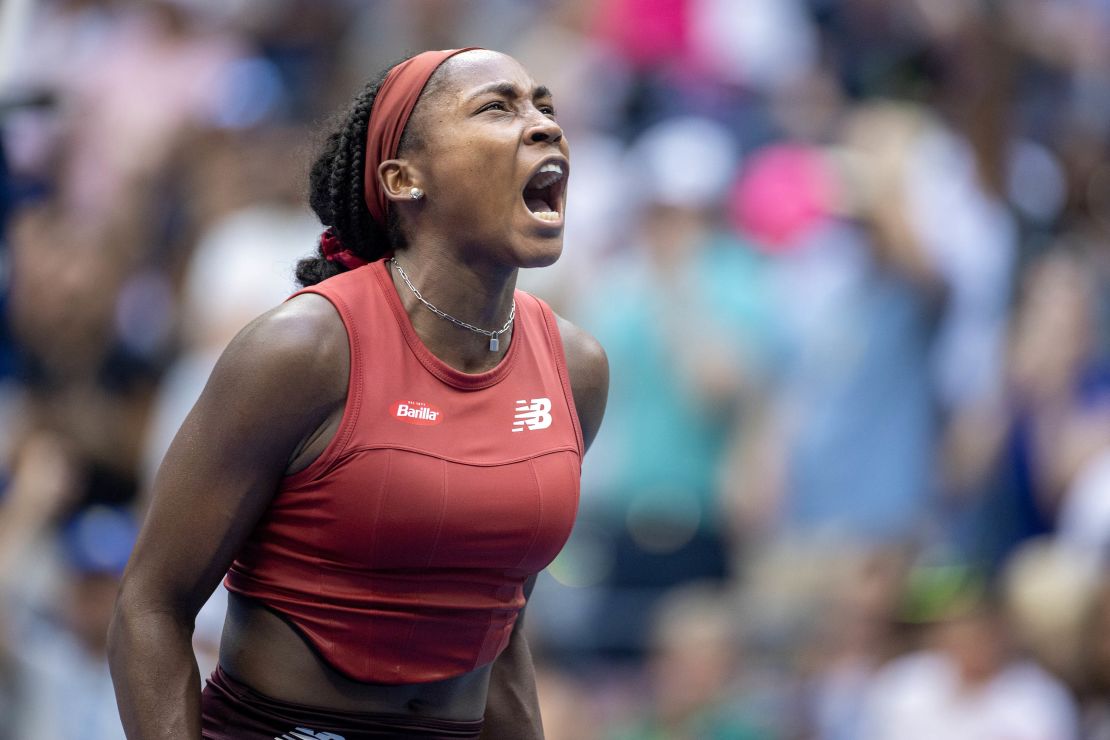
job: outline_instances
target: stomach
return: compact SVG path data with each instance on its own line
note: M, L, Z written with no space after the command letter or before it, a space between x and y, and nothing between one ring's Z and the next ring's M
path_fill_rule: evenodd
M492 663L464 674L433 682L394 685L365 683L351 679L338 672L285 620L250 598L231 592L220 646L219 663L226 673L260 693L280 701L342 711L393 713L460 721L478 720L484 715Z

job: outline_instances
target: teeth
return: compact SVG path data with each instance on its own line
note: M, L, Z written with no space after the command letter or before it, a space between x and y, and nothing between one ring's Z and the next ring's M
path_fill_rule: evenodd
M528 184L528 187L532 189L542 189L550 186L563 177L564 172L560 164L556 162L549 162L540 168Z
M542 220L549 221L557 221L559 218L559 213L554 211L539 211L537 212L533 212L533 215Z
M529 184L529 188L540 189L548 187L560 179L562 174L561 171L557 172L545 169L541 169L541 171L534 176Z

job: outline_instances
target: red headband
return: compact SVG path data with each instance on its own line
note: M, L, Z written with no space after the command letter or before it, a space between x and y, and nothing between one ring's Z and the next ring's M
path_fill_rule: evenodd
M381 85L374 101L368 125L364 174L364 199L372 217L384 229L387 223L388 200L379 183L378 170L381 163L395 157L407 122L427 81L440 65L454 55L481 47L465 48L423 52L393 67Z

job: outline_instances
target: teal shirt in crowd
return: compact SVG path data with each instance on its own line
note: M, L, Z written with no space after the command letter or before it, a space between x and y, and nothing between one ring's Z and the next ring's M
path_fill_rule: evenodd
M741 376L755 382L766 373L772 353L773 319L762 259L731 238L718 235L677 270L665 274L639 254L613 267L611 280L582 318L582 324L598 338L609 356L611 381L606 422L596 442L584 483L608 514L622 516L635 507L668 517L697 517L702 525L711 520L722 453L733 429L738 404L707 399L697 390L693 365L711 351L727 359Z

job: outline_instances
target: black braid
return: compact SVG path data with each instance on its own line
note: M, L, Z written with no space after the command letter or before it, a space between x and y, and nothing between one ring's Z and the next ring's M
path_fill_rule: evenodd
M345 116L338 120L339 126L328 135L322 150L311 169L309 204L325 227L331 227L345 247L367 261L375 261L403 242L394 211L390 211L389 224L384 228L373 220L364 200L365 143L370 114L378 91L388 72L396 64L391 64L356 96ZM302 286L312 285L347 270L341 263L326 260L318 246L317 253L298 262L295 273L297 282ZM418 144L418 136L406 126L399 149L403 151Z

